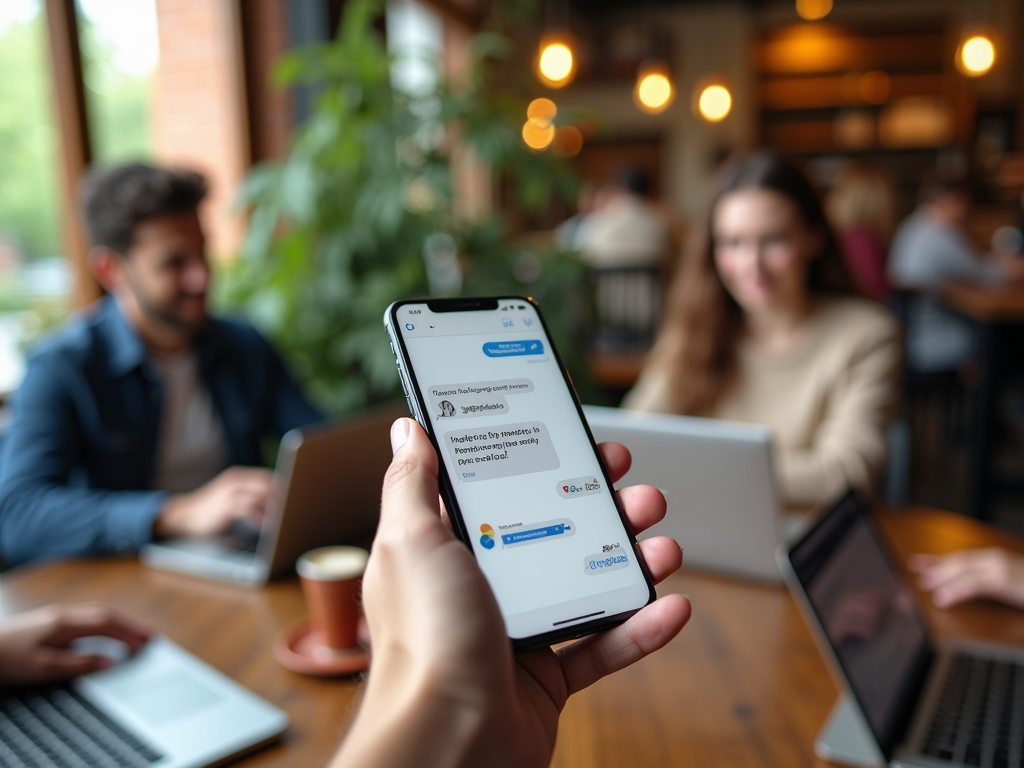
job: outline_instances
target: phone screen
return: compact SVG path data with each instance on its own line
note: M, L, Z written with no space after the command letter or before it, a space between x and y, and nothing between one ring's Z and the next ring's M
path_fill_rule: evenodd
M470 543L500 605L509 636L515 640L552 633L639 609L654 597L638 559L632 536L626 529L615 504L614 492L600 463L536 308L525 299L499 299L496 309L433 312L427 303L400 304L391 316L404 347L420 419L432 429Z

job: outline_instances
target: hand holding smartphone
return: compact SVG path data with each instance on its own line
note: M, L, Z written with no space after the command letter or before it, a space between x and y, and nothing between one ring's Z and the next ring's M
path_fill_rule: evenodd
M569 381L535 303L520 296L474 299L415 300L392 303L384 317L411 412L427 432L440 458L441 492L457 535L470 546L498 601L509 637L520 648L553 643L596 632L621 622L656 598L655 590Z

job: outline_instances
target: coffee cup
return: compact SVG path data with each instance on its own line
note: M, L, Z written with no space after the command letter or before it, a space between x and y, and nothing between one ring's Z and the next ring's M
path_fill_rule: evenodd
M365 549L349 546L330 546L312 550L302 555L298 560L296 566L310 613L311 629L324 647L336 650L346 650L356 646L358 621L361 615L361 580L369 555Z

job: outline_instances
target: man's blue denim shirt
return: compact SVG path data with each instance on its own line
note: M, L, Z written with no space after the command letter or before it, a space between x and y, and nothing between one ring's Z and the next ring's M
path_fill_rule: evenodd
M163 386L144 345L111 296L106 297L36 349L28 363L26 376L13 401L13 420L0 455L0 553L9 565L50 557L131 552L152 539L153 524L169 494L153 488L163 401ZM322 416L305 398L268 342L250 324L215 318L195 342L200 374L222 419L231 465L262 465L261 440L268 436L279 437L290 429L321 420Z

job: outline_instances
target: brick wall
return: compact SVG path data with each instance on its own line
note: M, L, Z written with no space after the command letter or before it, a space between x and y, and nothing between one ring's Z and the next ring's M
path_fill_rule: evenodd
M154 95L154 138L156 159L163 164L190 167L207 175L211 184L211 196L203 212L210 255L218 257L236 252L242 236L242 222L229 211L231 201L248 166L250 158L237 18L238 8L234 0L156 0L160 53Z
M246 0L242 6L242 29L244 37L246 89L248 101L250 143L252 160L256 162L282 156L286 152L292 134L294 119L293 105L290 92L271 83L274 64L282 53L289 48L289 34L286 0Z

